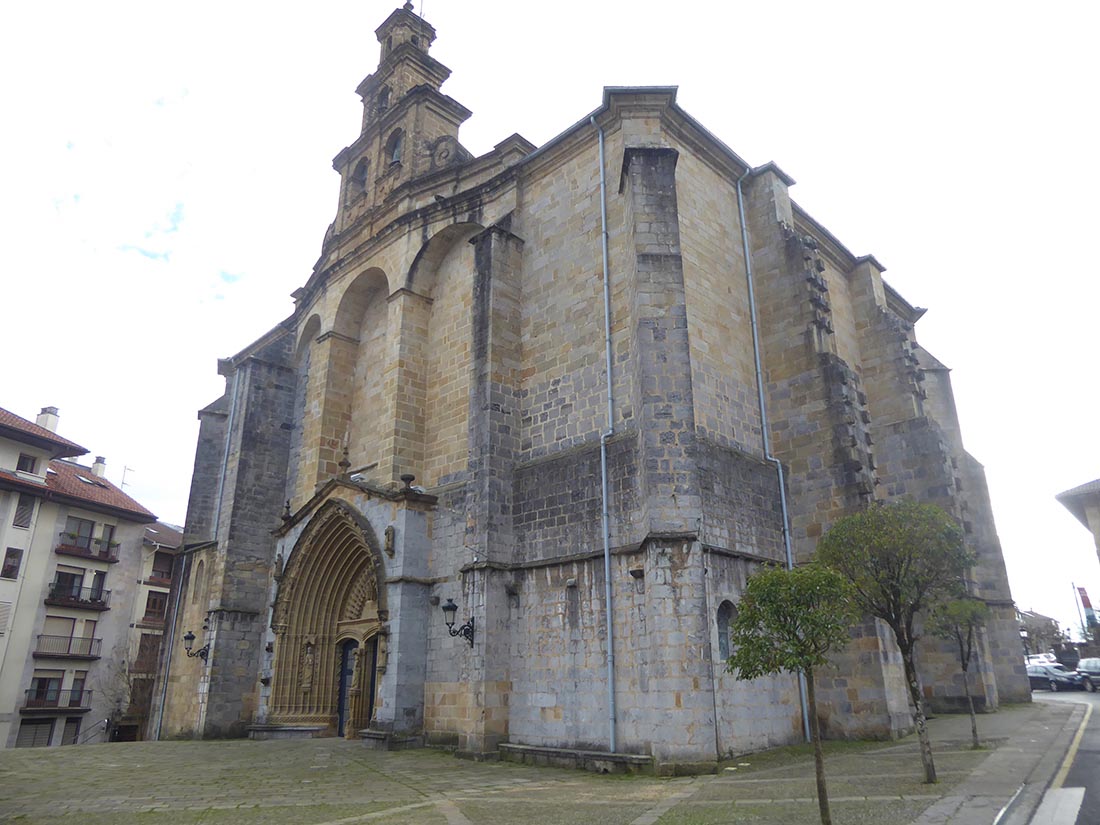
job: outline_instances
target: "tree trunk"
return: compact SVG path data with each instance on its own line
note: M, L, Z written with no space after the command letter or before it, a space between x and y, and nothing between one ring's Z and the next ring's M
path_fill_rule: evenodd
M971 725L972 741L972 749L978 749L981 747L978 736L974 703L969 683L969 675L968 670L964 670L964 687L965 693L968 703Z
M912 648L901 651L903 660L905 674L914 708L914 716L920 747L921 758L925 776L925 783L932 784L937 783L937 777L929 735L927 730L923 699L913 657Z
M804 674L806 679L808 707L810 718L810 732L814 751L817 792L820 816L822 825L831 825L831 821L824 769L824 759L820 734L817 710L813 669L807 669Z

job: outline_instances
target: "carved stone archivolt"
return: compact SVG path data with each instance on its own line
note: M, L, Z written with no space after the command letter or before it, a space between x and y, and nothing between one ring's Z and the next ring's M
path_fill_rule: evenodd
M344 731L356 731L367 726L375 701L364 689L375 682L365 670L374 664L376 639L384 617L384 591L379 585L385 572L376 536L367 519L346 502L335 498L323 505L303 532L287 558L278 587L271 623L279 639L274 652L272 692L269 719L274 724L326 724L336 732L340 687L341 647L351 639L358 642L348 690Z

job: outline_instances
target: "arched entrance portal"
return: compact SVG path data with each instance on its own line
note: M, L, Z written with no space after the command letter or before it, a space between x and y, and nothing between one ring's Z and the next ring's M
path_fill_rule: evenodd
M321 507L293 548L281 579L273 611L272 627L276 635L271 702L268 720L270 724L324 726L330 734L354 737L358 730L368 727L378 701L378 650L382 643L383 595L378 586L383 568L372 529L364 517L343 501L331 500Z

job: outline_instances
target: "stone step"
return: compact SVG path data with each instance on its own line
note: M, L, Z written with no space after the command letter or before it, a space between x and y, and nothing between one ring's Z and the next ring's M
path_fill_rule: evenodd
M581 769L597 773L630 774L640 773L651 774L655 771L652 757L644 755L546 747L506 743L502 743L499 747L501 760L526 764Z

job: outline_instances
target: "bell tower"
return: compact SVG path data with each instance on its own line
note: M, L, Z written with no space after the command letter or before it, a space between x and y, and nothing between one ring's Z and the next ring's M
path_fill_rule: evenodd
M360 138L334 158L334 167L342 176L341 214L336 223L341 228L364 210L380 204L402 184L436 170L463 162L471 156L458 143L458 128L472 113L440 90L451 71L428 54L437 33L432 26L413 12L412 2L406 2L403 7L393 11L375 32L381 48L378 69L362 81L356 90L364 103Z

